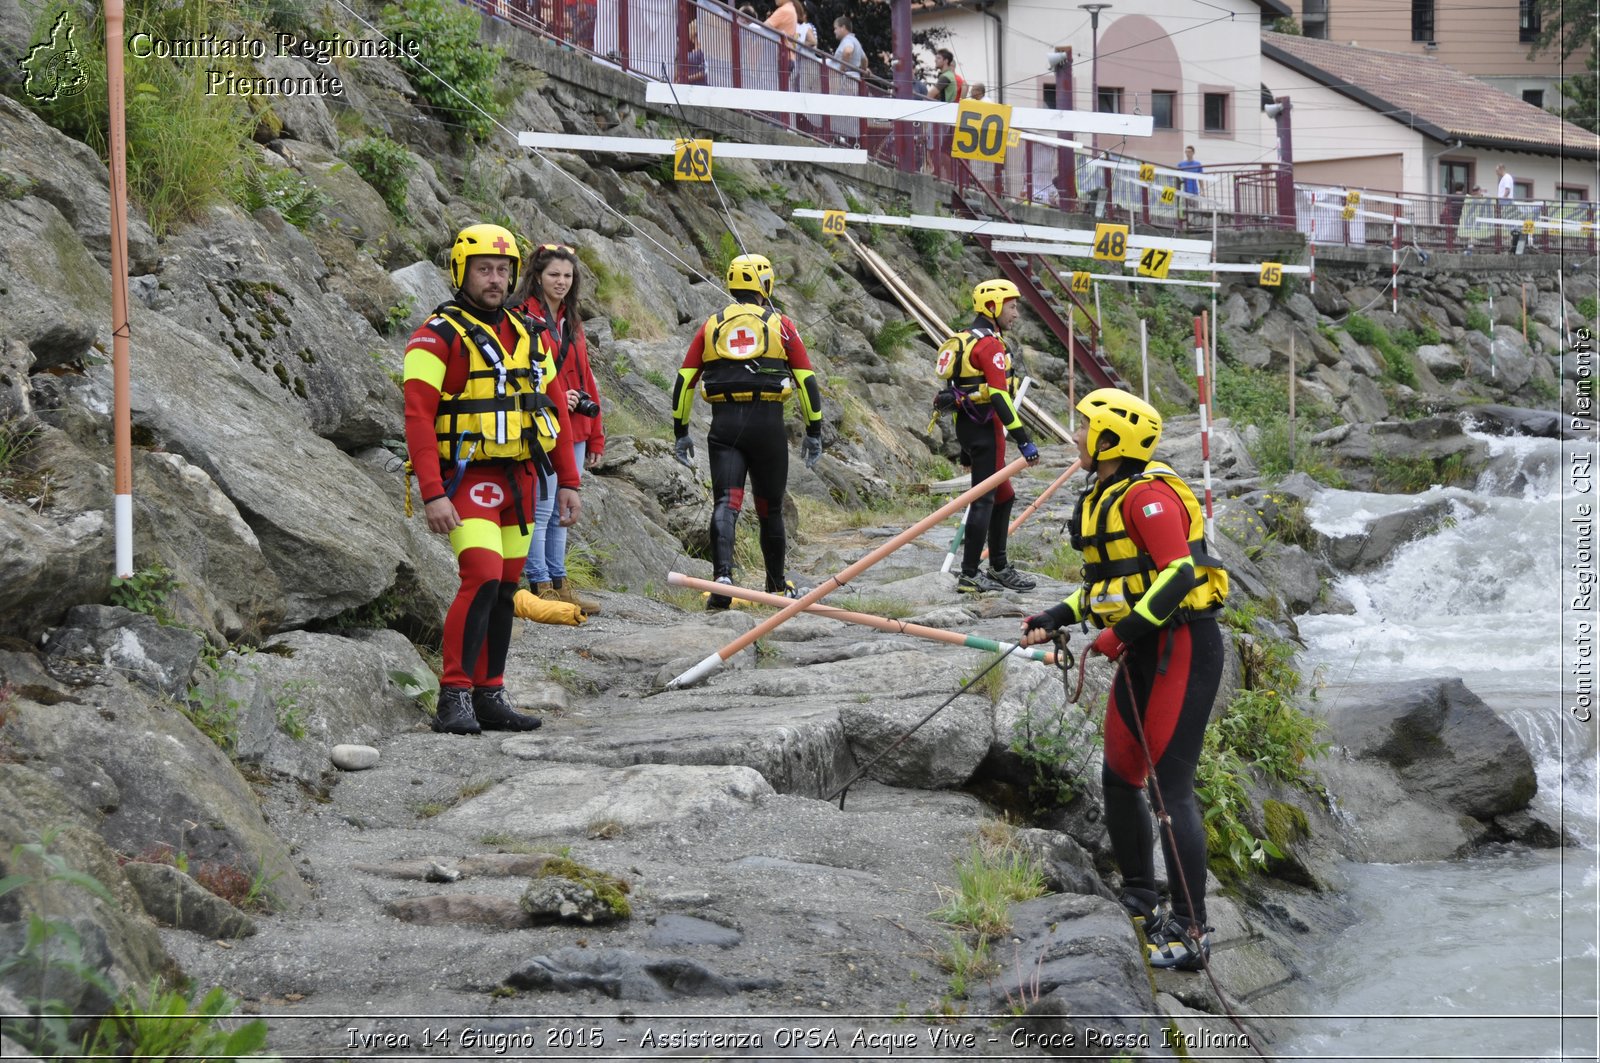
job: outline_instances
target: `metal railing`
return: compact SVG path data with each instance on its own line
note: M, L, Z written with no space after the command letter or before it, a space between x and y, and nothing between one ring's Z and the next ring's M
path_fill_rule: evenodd
M1148 160L1107 152L1073 154L1073 196L1058 190L1059 149L1030 139L1009 150L1003 164L948 160L949 127L908 121L891 122L787 112L756 116L820 142L864 147L885 165L928 174L963 190L975 182L998 197L1152 227L1196 231L1274 228L1297 230L1319 245L1391 246L1396 238L1392 202L1369 202L1350 218L1343 217L1347 189L1294 184L1292 163L1218 165L1180 176L1160 174L1141 182L1137 167ZM829 53L797 44L720 0L462 0L471 7L639 76L674 83L891 98L894 86L843 68ZM1399 243L1424 249L1473 253L1509 252L1517 245L1534 252L1595 254L1597 205L1594 201L1500 201L1484 196L1418 195L1358 188L1401 201ZM896 152L897 134L903 134L911 150ZM1535 223L1524 245L1523 222Z

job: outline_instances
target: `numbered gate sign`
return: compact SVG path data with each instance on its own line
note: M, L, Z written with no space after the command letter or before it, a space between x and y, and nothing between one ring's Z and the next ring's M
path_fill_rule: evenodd
M1166 186L1161 189L1159 199L1162 204L1170 206L1175 203L1177 191L1176 186Z
M844 234L846 229L846 212L842 210L825 210L823 216L821 226L824 233L831 236L840 236Z
M678 181L712 181L712 153L713 141L706 139L677 139L674 145L674 179Z
M1070 288L1073 293L1084 295L1090 293L1093 274L1087 271L1074 271L1070 278Z
M1259 280L1259 285L1275 287L1281 285L1282 273L1282 264L1277 262L1263 262L1260 269Z
M1347 190L1345 198L1346 206L1353 207L1359 206L1361 199L1361 194L1359 190Z
M1137 275L1155 278L1166 278L1172 261L1172 253L1170 249L1156 248L1149 248L1144 251L1139 260Z
M1138 180L1142 182L1149 183L1154 180L1155 173L1154 166L1148 163L1143 163L1138 168Z
M1524 235L1533 235L1535 231L1535 221L1532 219L1523 219L1521 230Z
M1098 260L1112 261L1120 264L1125 261L1129 229L1127 225L1102 223L1096 226L1093 247L1093 257Z
M1011 105L978 100L964 99L958 105L957 119L952 136L950 153L952 157L993 163L1003 163L1010 140Z
M1356 207L1347 205L1342 209L1341 214L1342 219L1346 221L1350 221L1354 219L1356 215Z

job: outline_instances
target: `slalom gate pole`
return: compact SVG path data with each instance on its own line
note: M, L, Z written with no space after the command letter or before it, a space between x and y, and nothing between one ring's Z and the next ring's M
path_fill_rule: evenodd
M966 505L993 490L1027 466L1027 460L1019 457L976 485L946 503L934 512L871 551L863 557L827 579L797 600L792 600L776 614L673 679L665 689L678 689L700 681L714 672L727 660L795 615L851 580Z
M941 573L948 574L961 550L964 541L966 520L970 507L970 503L963 511L951 544L940 569Z
M125 9L123 0L105 0L109 130L109 188L112 319L114 481L114 576L127 579L134 574L131 422L131 375L129 293L124 54Z
M1391 312L1397 314L1398 310L1399 285L1398 272L1398 255L1400 240L1401 204L1395 203L1393 210L1394 220L1392 224L1393 231L1391 245Z
M819 604L807 607L806 613L891 633L901 634L990 652L1007 651L1013 648L1013 644L854 611L849 611ZM782 596L693 577L670 571L666 579L669 585L689 588L779 607L789 604L793 600ZM1048 649L1023 647L1021 653L1032 659L1048 664L1056 663L1056 655Z
M1213 514L1209 445L1210 441L1209 410L1206 365L1206 351L1201 317L1195 316L1194 324L1197 387L1201 440L1201 449L1204 479L1204 500L1206 516L1209 521Z

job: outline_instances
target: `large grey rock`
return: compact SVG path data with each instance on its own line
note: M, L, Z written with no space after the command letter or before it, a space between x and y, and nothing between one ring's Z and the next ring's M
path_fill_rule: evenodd
M285 138L307 142L331 151L339 149L340 138L327 105L321 96L313 93L273 94L265 98L272 113L281 125L280 135ZM328 75L332 69L328 66L319 66L307 60L284 55L271 54L257 62L257 68L262 76L287 80L296 80Z
M274 145L306 180L324 192L330 202L322 210L342 233L357 241L377 246L402 243L399 224L377 192L361 178L354 168L325 147L303 141L283 140Z
M94 150L49 126L16 100L0 95L0 141L7 145L6 157L0 164L0 172L11 176L28 194L50 202L63 216L101 266L109 268L111 262L109 172ZM159 252L150 228L136 210L129 215L127 232L130 272L135 275L147 274L155 267ZM0 13L0 25L9 21Z
M32 638L73 604L104 596L110 576L105 560L113 529L102 512L60 512L48 509L45 516L8 500L0 499L0 633Z
M398 288L412 299L410 314L396 330L397 334L408 335L421 325L435 307L448 300L452 295L445 271L430 261L420 260L402 268L390 272L390 277Z
M874 699L866 704L844 704L840 716L853 753L862 764L874 761L867 774L885 784L925 789L958 787L968 780L987 753L993 737L990 708L982 694L959 697L904 741L899 741L940 702L916 697Z
M1435 532L1452 514L1451 504L1447 500L1437 499L1386 514L1373 520L1363 531L1323 538L1323 549L1330 563L1342 571L1362 571L1377 567L1391 560L1399 547Z
M1484 441L1465 435L1456 417L1432 416L1409 421L1342 424L1313 436L1307 444L1325 449L1336 459L1352 488L1370 490L1382 486L1377 466L1384 462L1407 464L1423 461L1434 462L1437 470L1445 459L1456 459L1454 484L1469 487L1488 460L1488 446Z
M1460 378L1466 370L1462 356L1451 346L1442 344L1428 344L1419 346L1416 352L1417 359L1439 380L1450 380Z
M596 824L613 824L622 831L685 819L720 818L745 810L773 793L772 787L753 769L741 767L642 764L620 769L550 763L512 777L482 795L463 802L437 818L442 826L482 833L498 831L520 836L547 837L586 833Z
M1497 385L1509 394L1520 389L1534 376L1534 363L1533 356L1519 329L1508 324L1495 326L1491 339L1492 363Z
M229 652L203 687L204 695L238 706L237 759L314 785L322 776L334 747L343 744L371 745L426 721L426 715L393 674L411 675L424 689L434 686L433 674L407 639L394 630L366 631L363 640L295 630L271 639L258 650Z
M62 625L51 636L45 650L51 657L94 662L116 670L157 695L174 698L187 690L205 642L201 636L188 629L163 625L153 617L116 606L87 605L70 608Z
M123 867L124 874L139 896L142 904L151 917L166 925L193 932L212 940L231 940L251 936L257 932L256 924L249 916L202 886L189 875L169 864L131 861Z
M1544 438L1571 438L1577 435L1569 428L1570 418L1552 410L1527 409L1499 404L1483 404L1474 406L1463 414L1464 420L1474 428L1497 435L1526 435Z
M545 875L534 880L523 893L519 901L519 907L537 922L555 921L585 925L612 923L624 918L624 914L597 892L593 885L559 875Z
M1121 905L1101 897L1059 894L1013 905L1011 943L1003 970L982 988L990 1013L1019 1015L1008 1025L1007 1042L1036 1052L1093 1058L1131 1052L1139 1059L1176 1058L1162 1043L1163 1022L1153 1014L1153 989L1130 921Z
M101 319L111 296L107 271L88 254L80 237L56 206L42 198L31 196L13 200L0 199L0 228L9 235L0 245L0 274L6 277L4 326L7 336L24 342L34 357L33 372L83 359L98 338L110 346L108 330L103 332Z
M619 948L587 949L568 947L535 957L505 979L515 989L561 992L594 989L616 1000L660 1002L686 997L724 997L748 990L770 989L778 983L772 979L729 978L719 974L701 962L679 957L650 957Z
M1407 683L1345 687L1327 716L1332 740L1358 758L1371 758L1393 766L1408 791L1438 802L1449 809L1481 819L1526 808L1537 787L1531 755L1514 730L1458 679L1430 679Z
M136 894L119 871L116 853L98 834L94 825L100 813L83 805L72 776L47 760L34 765L0 760L0 878L20 877L21 882L0 907L0 955L17 956L26 940L29 916L66 920L81 939L85 964L103 974L116 990L146 987L174 966L154 926L147 918ZM83 1013L103 1012L113 1001L103 992L64 965L56 969L50 997L61 1000L69 1011ZM97 881L111 897L109 902L78 885L51 881L45 862L21 847L45 843L48 852L63 859L67 867ZM30 1000L37 999L37 983L26 964L0 985Z
M313 431L349 451L396 435L402 416L401 394L372 353L388 347L363 317L323 289L329 272L305 235L293 226L254 224L233 210L211 210L202 224L179 234L167 243L163 282L172 295L165 315L204 336L212 357L225 349L242 372L262 390L275 391L289 406L299 409ZM198 376L185 390L227 381ZM350 180L376 199L376 194L352 174Z
M109 846L134 855L159 844L181 848L195 861L226 864L253 878L260 875L280 907L292 910L309 899L306 887L293 867L286 846L265 823L258 799L220 748L169 702L155 700L108 669L78 679L95 685L47 693L51 705L20 699L6 730L23 752L48 762L63 793L87 815L95 817L97 830ZM214 701L198 704L192 711L226 741L230 724L229 706Z

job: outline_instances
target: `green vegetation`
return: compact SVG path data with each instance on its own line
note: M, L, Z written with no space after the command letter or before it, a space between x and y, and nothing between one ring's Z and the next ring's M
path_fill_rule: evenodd
M345 148L343 156L363 179L376 190L394 215L403 218L407 209L407 181L417 166L417 161L404 146L382 135L373 135L354 141Z
M732 233L723 229L714 240L708 236L702 236L702 240L711 277L719 283L726 277L731 261L743 253Z
M959 241L949 239L945 233L930 229L910 229L907 234L910 242L925 266L937 269L937 260L948 253L959 256L961 248Z
M168 843L160 843L139 853L131 859L138 862L163 864L174 867L188 876L205 889L240 910L245 912L268 913L276 910L277 902L267 889L277 878L277 874L268 875L260 867L253 874L231 864L209 861L191 861L188 852ZM124 864L131 860L119 856L119 863Z
M40 490L40 477L28 468L28 459L36 447L39 429L37 424L18 419L0 422L0 496L24 502L33 494Z
M1464 455L1456 453L1441 458L1431 459L1424 457L1400 458L1385 454L1374 455L1372 466L1374 476L1373 491L1406 494L1419 493L1436 484L1449 485L1461 482L1466 472Z
M132 198L142 206L152 230L160 237L179 222L197 217L202 210L229 197L240 184L248 161L244 146L258 120L245 96L218 91L208 95L209 80L253 73L233 59L211 58L204 63L130 53L126 57L126 157L128 188ZM86 25L79 19L75 39L84 78L83 91L42 102L25 93L20 98L49 124L93 148L107 160L109 119L103 14ZM144 32L159 40L189 40L235 36L226 27L252 25L242 4L235 2L129 0L126 13L126 36ZM47 40L60 7L41 8L32 39Z
M631 918L631 906L627 896L631 891L631 884L626 880L582 864L565 857L548 860L539 873L539 877L561 877L577 882L593 891L596 897L604 903L618 920Z
M877 355L887 360L892 360L907 346L920 331L920 327L915 322L904 319L887 319L871 338L872 348Z
M485 46L479 37L480 17L473 9L445 0L400 0L381 9L380 28L389 36L401 35L427 44L421 61L401 60L401 64L421 96L441 119L463 131L466 138L485 139L492 131L503 109L495 95L502 56L501 49Z
M987 697L992 705L997 704L1004 693L1006 682L1005 659L1007 651L996 651L985 657L982 667L963 680L964 693L975 691Z
M1594 296L1590 295L1581 297L1576 304L1576 308L1586 323L1592 326L1600 317L1600 301Z
M1465 323L1467 328L1485 335L1493 335L1493 324L1487 313L1478 305L1468 305L1465 314Z
M1035 859L1010 843L981 845L975 842L956 865L957 885L956 889L940 888L945 903L929 915L932 919L985 936L994 936L1010 930L1009 905L1044 895L1046 891L1042 872Z
M70 888L83 891L113 910L119 903L101 881L70 866L62 854L52 851L60 831L47 831L39 841L14 845L8 862L13 872L0 880L0 898L22 890L38 902L28 908L26 935L20 948L0 961L0 979L15 988L29 1014L6 1023L6 1033L28 1051L43 1058L199 1058L221 1061L257 1056L267 1037L267 1026L257 1019L232 1029L224 1022L236 1005L220 988L211 989L196 1006L187 994L154 986L142 995L130 989L120 993L86 955L82 937L71 918L50 914L50 903ZM93 987L113 1001L109 1013L95 1024L81 1044L70 1033L74 1007L60 995L79 985Z
M171 597L178 585L173 572L158 562L138 570L128 578L112 577L109 598L111 604L152 617L162 624L171 624L175 621L169 607Z
M1388 331L1371 320L1358 313L1351 313L1344 322L1345 331L1358 342L1376 348L1384 358L1390 378L1399 383L1414 387L1417 380L1409 355L1417 346L1414 332L1404 331L1402 336L1392 336Z
M1086 717L1073 706L1064 702L1059 708L1038 714L1031 704L1013 726L1010 749L1020 757L1029 773L1026 789L1032 811L1037 815L1068 804L1079 794L1079 780L1068 767L1075 764L1082 772L1095 763L1091 749L1100 745L1099 724L1091 717Z
M178 707L191 722L224 753L232 759L237 747L239 716L243 706L239 699L227 693L226 684L244 677L213 652L202 653L201 662L209 674L202 674L199 681L191 686Z
M251 212L271 206L289 223L303 230L309 229L323 219L323 210L329 203L328 197L315 186L303 179L297 171L286 167L275 167L253 161L245 170L240 183L233 193L235 201L246 210Z

